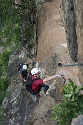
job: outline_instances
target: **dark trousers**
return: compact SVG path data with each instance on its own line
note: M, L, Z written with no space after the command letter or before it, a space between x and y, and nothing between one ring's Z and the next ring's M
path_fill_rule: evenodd
M49 88L50 87L46 85L42 85L44 86L42 87L44 91L47 91Z

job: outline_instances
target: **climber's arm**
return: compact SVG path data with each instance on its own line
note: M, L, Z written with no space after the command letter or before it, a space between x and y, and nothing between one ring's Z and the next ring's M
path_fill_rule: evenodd
M58 74L51 76L47 78L43 79L43 80L44 85L46 81L47 82L53 79L58 76L58 77L62 77L62 75Z

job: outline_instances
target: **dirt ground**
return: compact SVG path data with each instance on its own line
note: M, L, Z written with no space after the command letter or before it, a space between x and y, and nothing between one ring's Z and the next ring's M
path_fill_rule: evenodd
M61 62L62 64L66 64L75 63L70 59L69 52L67 47L67 43L66 36L64 26L62 22L60 13L59 8L62 0L52 0L49 2L42 3L44 4L42 11L42 13L39 13L39 21L38 38L38 48L37 57L36 61L39 63L49 62L49 60L52 56L54 54L58 55L57 56L57 63ZM78 67L76 66L72 66L74 67L57 67L56 73L60 73L64 75L66 79L70 78L75 81L77 85L81 85L80 84L78 76L79 75L78 72ZM46 65L42 66L45 67L45 66Z

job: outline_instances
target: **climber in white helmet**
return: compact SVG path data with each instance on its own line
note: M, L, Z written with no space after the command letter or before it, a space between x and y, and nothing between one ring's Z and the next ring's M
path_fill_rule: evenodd
M20 71L20 78L22 79L23 83L25 83L27 78L27 72L28 74L27 69L27 65L25 63L22 67L22 69Z
M23 83L24 84L27 80L27 76L28 78L29 73L27 69L28 69L29 65L32 65L32 63L33 62L29 61L26 63L19 63L18 68L18 70L20 74L20 78L22 79Z
M32 74L32 80L34 80L33 84L32 84L32 89L34 93L33 95L36 95L39 96L39 93L40 93L41 89L43 86L44 85L49 87L50 85L48 84L48 81L49 81L53 79L58 76L58 77L62 77L62 75L59 74L56 74L47 78L42 79L40 78L40 70L38 68L34 68L31 70L31 74ZM35 80L34 79L35 79Z

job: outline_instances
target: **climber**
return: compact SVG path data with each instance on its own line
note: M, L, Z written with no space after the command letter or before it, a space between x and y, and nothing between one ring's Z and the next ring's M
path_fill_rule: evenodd
M24 83L25 83L27 78L29 74L29 71L27 70L29 66L29 64L32 64L32 62L30 61L26 63L20 63L18 66L18 70L20 74L20 78L22 79L24 85Z
M33 93L30 94L36 95L36 98L40 96L40 94L39 94L41 90L41 89L44 85L49 88L50 84L48 84L48 80L49 81L53 79L58 76L58 77L62 77L62 75L58 74L51 76L47 78L41 79L40 76L40 70L37 68L33 68L31 71L32 76L31 79L34 80L32 84L32 89Z
M27 69L27 65L25 63L20 70L20 78L22 79L23 83L23 85L26 81L28 73Z
M33 62L30 61L26 63L25 62L23 63L19 63L17 69L18 71L22 70L23 65L27 65L27 69L29 67L29 63L30 65L31 63L33 68Z

